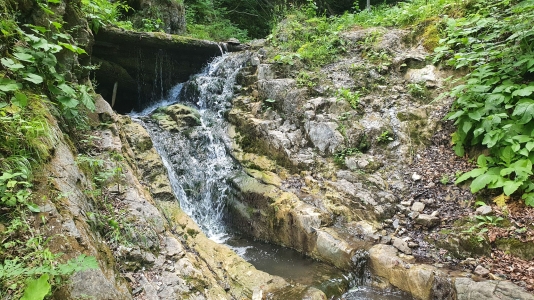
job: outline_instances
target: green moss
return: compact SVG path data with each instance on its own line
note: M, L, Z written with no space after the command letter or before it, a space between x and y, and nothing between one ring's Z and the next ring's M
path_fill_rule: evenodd
M498 249L509 253L512 255L528 261L534 259L534 242L523 242L519 240L510 238L511 239L499 239L495 242Z
M427 27L426 28L422 36L423 38L423 46L427 51L432 52L433 52L435 48L439 45L439 40L440 40L438 31L436 25L431 25Z

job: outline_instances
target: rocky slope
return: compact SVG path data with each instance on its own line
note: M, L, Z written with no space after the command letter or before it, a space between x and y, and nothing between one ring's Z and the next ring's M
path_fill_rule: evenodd
M428 54L421 46L409 44L409 32L382 28L352 30L343 35L348 51L342 60L310 72L305 71L296 59L290 63L272 60L276 50L260 43L248 65L238 78L240 94L234 98L229 120L233 125L228 132L234 141L233 154L246 169L246 173L233 179L233 184L240 193L240 199L230 204L232 218L237 228L255 237L293 248L347 270L355 268L363 249L370 252L370 264L377 285L384 287L391 284L411 293L416 299L472 299L478 295L491 299L532 299L532 295L507 281L476 281L483 279L477 275L472 279L474 267L467 265L454 271L445 267L455 267L459 260L432 265L418 263L443 252L438 240L423 237L443 224L450 224L446 205L437 205L442 201L459 204L467 194L455 186L436 200L415 195L412 188L422 181L436 184L412 163L418 162L436 132L442 132L442 119L452 99L436 99L449 74L427 62ZM478 243L463 246L469 255L475 255ZM472 240L472 235L464 234L459 242Z

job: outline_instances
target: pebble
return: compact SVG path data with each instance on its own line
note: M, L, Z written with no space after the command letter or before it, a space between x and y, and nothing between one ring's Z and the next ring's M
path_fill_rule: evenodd
M411 209L413 210L411 211L415 211L420 213L424 210L425 206L425 204L421 202L414 202Z
M414 172L412 175L412 179L413 181L417 181L421 180L422 177L420 177L422 176Z
M419 216L419 212L414 212L416 211L412 212L408 215L409 218L413 220L414 219L415 219Z
M492 213L492 209L491 207L487 205L485 205L478 207L475 211L477 215L487 215Z
M401 201L401 205L406 206L411 206L412 202L411 200L406 200L408 201Z

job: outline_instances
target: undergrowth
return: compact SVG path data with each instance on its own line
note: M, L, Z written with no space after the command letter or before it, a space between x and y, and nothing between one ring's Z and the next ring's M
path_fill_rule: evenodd
M534 206L534 187L532 167L534 160L534 70L534 29L531 24L534 19L534 1L510 1L492 0L473 3L470 14L464 18L450 18L446 20L445 38L440 41L442 46L436 49L437 55L436 60L440 60L457 69L467 70L468 74L461 81L449 94L457 99L447 119L454 120L458 129L453 136L454 149L457 155L464 156L466 148L482 150L485 154L478 155L478 168L464 174L457 179L457 184L472 178L471 191L476 192L484 188L494 189L503 193L507 197L513 195L521 196L527 205Z
M461 2L454 0L414 0L399 3L392 6L386 4L374 6L370 9L355 13L346 12L342 15L327 16L319 12L314 2L310 1L305 5L288 11L285 20L276 25L267 39L270 46L276 47L279 56L286 59L283 63L293 63L296 59L301 60L309 70L336 61L347 49L347 42L340 36L343 32L352 30L361 27L384 26L406 27L423 24L427 27L428 19L434 19L439 15L447 14L456 15L462 15L468 2ZM436 41L438 32L435 27L430 30L425 31L429 40ZM428 46L436 43L429 42Z
M0 32L0 41L3 56L0 60L0 130L2 134L0 140L0 239L0 299L42 299L63 282L63 278L77 271L98 267L95 258L83 256L61 263L60 254L52 254L47 245L48 239L35 229L30 220L40 209L36 202L40 201L33 193L32 177L34 168L40 168L51 156L54 144L57 140L56 134L49 125L50 109L57 112L57 117L64 122L63 126L72 126L83 123L82 112L94 109L93 99L87 86L74 83L68 79L56 56L61 52L70 52L74 55L84 55L85 51L77 46L69 35L62 30L62 23L52 17L48 28L28 24L20 25L1 1ZM53 13L46 4L38 3L42 13L52 16Z

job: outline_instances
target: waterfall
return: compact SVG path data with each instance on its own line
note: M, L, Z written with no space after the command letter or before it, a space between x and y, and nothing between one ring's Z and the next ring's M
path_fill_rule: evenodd
M388 299L393 300L408 299L403 294L397 298L396 294L383 294L363 285L370 274L365 273L366 256L363 252L356 263L362 274L344 273L334 267L313 260L294 250L256 241L234 234L225 226L224 221L227 201L236 194L229 183L229 179L242 172L241 166L230 155L231 142L227 134L228 124L224 116L231 107L231 100L234 95L235 82L237 74L250 58L250 53L228 53L216 58L198 74L193 76L188 82L180 84L171 89L166 97L139 112L130 113L130 116L145 127L151 136L154 146L160 155L167 170L172 187L183 211L191 217L208 237L217 242L226 244L257 268L271 274L280 276L307 286L313 286L325 292L329 299L338 299L349 287L358 286L343 296L343 299ZM177 103L198 109L199 119L198 124L181 128L177 131L164 130L150 116L158 112L158 107L165 107Z
M175 195L180 202L181 207L201 228L206 235L212 239L221 242L227 237L228 231L224 225L223 220L227 197L231 197L227 181L239 170L239 166L232 158L229 153L230 141L227 136L227 123L223 115L231 106L236 75L250 57L248 53L234 53L225 55L216 58L200 73L192 77L187 83L178 85L170 92L168 97L138 113L131 114L131 116L143 122L152 137L155 146L168 170ZM194 107L199 110L200 118L200 126L186 127L180 132L170 132L163 130L147 116L160 106L164 106L173 103L179 103Z

